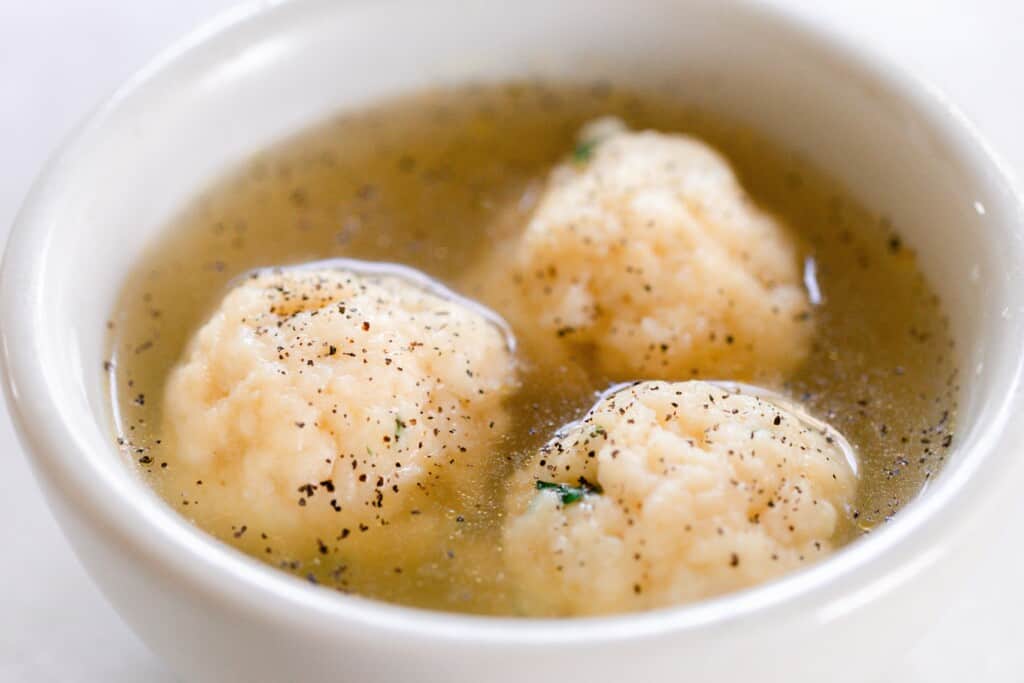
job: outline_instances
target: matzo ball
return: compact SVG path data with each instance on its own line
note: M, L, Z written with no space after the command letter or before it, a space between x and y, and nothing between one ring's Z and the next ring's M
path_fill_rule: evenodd
M512 251L511 266L519 301L511 307L550 337L580 348L592 348L598 362L610 376L621 380L726 377L741 380L777 378L795 369L807 355L812 332L809 300L803 287L800 247L786 225L753 204L725 159L705 143L685 135L629 131L613 120L601 120L584 129L576 153L552 171L537 205Z
M286 549L301 553L300 543L311 544L314 537L351 545L378 527L407 522L429 531L434 500L469 504L485 490L491 444L508 426L502 402L516 383L513 353L502 327L478 308L425 284L422 277L402 270L372 273L325 267L257 273L230 291L194 339L168 381L165 397L165 423L177 455L204 480L204 486L221 488L203 504L221 506L221 514L276 538Z
M678 383L643 382L611 394L545 446L517 476L509 497L503 538L507 570L519 593L519 609L531 615L566 616L632 611L698 600L760 583L827 555L841 530L856 489L856 477L840 436L777 402L698 381Z

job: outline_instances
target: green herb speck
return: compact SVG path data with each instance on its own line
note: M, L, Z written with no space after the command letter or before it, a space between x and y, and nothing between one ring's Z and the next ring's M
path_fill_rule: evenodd
M599 494L603 492L602 488L598 485L588 481L583 477L579 477L579 486L574 486L569 484L550 482L538 480L536 483L536 489L541 491L546 490L554 491L563 505L568 505L580 501L585 495L594 494Z
M572 157L574 162L580 164L584 164L590 161L599 141L593 140L583 140L578 142L573 151Z

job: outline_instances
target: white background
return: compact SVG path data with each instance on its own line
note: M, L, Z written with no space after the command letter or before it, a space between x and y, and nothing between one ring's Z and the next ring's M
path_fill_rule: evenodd
M162 47L200 21L232 4L232 0L0 0L0 245L4 242L20 201L42 163L73 125L105 95ZM0 406L0 681L101 681L105 683L173 680L161 665L118 619L81 569L45 508L5 413ZM864 41L944 89L966 111L1019 177L1024 177L1024 6L1019 0L849 0L842 1L775 0ZM884 680L893 683L1024 682L1024 630L1018 625L1024 605L1024 537L1018 522L1024 519L1024 495L1007 503L1008 523L1002 542L977 559L978 573L967 596L951 603L949 612Z

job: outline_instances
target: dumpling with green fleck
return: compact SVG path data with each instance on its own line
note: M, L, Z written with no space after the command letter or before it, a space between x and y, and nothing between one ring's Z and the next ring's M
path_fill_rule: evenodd
M379 272L364 272L348 264L289 269L253 274L230 291L192 341L170 376L164 399L164 419L170 447L208 493L202 505L216 507L216 517L271 537L274 552L294 556L341 551L360 543L374 544L382 528L409 525L405 534L419 544L439 515L473 505L473 496L484 496L492 467L490 453L509 425L503 402L517 384L513 350L499 320L411 271L395 267Z
M615 119L601 119L585 127L574 150L550 174L525 227L515 236L510 263L512 284L491 296L500 308L555 343L568 345L570 354L593 352L598 364L608 376L621 380L729 377L740 380L774 381L796 369L809 353L813 328L808 297L803 285L801 251L798 241L785 223L757 206L741 185L727 160L704 142L687 135L628 130Z
M522 613L540 616L567 616L617 613L685 603L752 586L814 562L831 552L846 526L857 483L852 455L841 436L787 402L699 381L675 383L643 382L615 391L598 402L583 419L567 427L539 451L515 477L507 502L503 541L506 569Z

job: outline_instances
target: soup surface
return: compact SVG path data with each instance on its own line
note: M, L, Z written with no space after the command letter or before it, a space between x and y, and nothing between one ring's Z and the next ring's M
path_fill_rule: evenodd
M914 253L884 216L866 210L827 177L750 130L688 105L682 92L637 93L600 83L583 86L516 83L428 92L342 115L258 154L191 205L151 248L127 281L111 322L111 355L105 366L112 382L119 444L160 496L185 517L228 544L313 582L383 600L436 609L487 614L522 614L503 568L501 541L505 494L514 469L568 423L579 418L614 381L592 364L578 361L551 368L548 338L517 328L520 382L507 404L512 424L489 457L496 463L471 505L457 497L437 502L445 527L439 543L411 563L386 549L402 547L401 531L382 527L374 557L354 556L343 543L313 536L297 546L228 513L214 502L226 483L201 480L162 431L165 382L191 337L213 311L234 278L253 269L341 257L407 264L501 312L505 302L481 282L480 264L498 262L533 207L549 170L572 152L579 128L597 117L616 115L633 128L683 132L703 139L725 155L756 202L788 223L801 237L815 333L808 359L795 372L767 387L795 399L846 436L858 454L859 485L853 507L836 540L843 544L871 531L924 489L950 448L958 382L952 341L940 303L915 263Z

